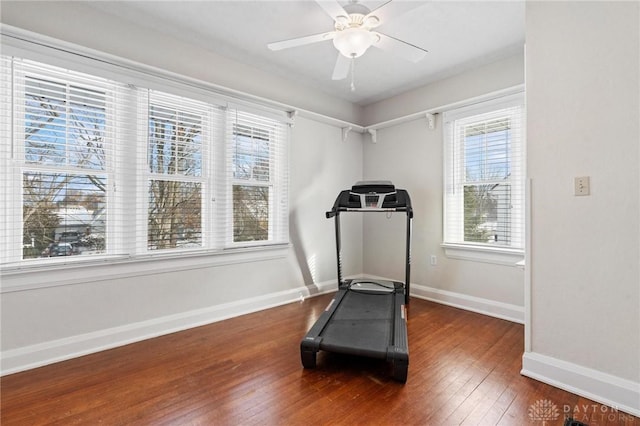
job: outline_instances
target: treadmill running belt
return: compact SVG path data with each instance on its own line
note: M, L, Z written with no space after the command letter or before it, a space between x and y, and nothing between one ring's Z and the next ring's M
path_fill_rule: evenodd
M342 300L341 305L323 331L320 349L336 352L367 356L377 358L386 358L388 347L392 344L394 309L394 293L378 294L372 294L355 291L348 291Z

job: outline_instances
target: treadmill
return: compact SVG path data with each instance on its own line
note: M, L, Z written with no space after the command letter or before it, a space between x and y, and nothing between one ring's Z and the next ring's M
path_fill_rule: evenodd
M327 218L335 218L335 231L337 256L338 290L332 300L301 342L301 359L304 368L315 368L317 351L326 351L387 360L392 365L392 378L403 383L407 381L408 361L408 344L405 305L409 303L410 278L410 257L411 223L413 216L410 197L406 190L398 189L389 181L369 181L356 183L350 190L341 190L331 210L325 213ZM341 251L340 215L345 212L406 212L406 257L405 282L368 279L342 279Z

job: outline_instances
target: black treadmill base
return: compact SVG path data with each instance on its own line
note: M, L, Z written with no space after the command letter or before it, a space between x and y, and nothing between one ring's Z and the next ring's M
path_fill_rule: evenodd
M402 383L406 383L408 375L408 362L404 362L399 360L393 360L392 363L392 378L397 381Z
M304 368L308 369L312 369L316 367L316 357L317 353L312 351L306 351L301 349L301 360Z
M405 383L408 375L408 350L404 287L402 283L391 282L393 291L383 294L350 290L351 280L346 280L328 306L300 343L301 359L304 368L315 368L317 352L321 351L386 360L391 363L391 375L394 380Z

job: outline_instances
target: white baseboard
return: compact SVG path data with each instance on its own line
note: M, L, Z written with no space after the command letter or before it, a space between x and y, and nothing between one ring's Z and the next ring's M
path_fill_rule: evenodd
M522 324L524 324L524 307L495 301L434 288L415 284L411 284L411 296L428 300L454 307Z
M308 286L272 293L238 301L149 320L37 344L5 351L0 354L0 376L6 375L101 351L163 335L172 333L289 303L337 290L337 281L328 281Z
M591 369L534 352L525 352L523 356L523 366L521 374L608 406L621 411L640 417L640 383L634 382ZM576 409L581 410L578 405Z

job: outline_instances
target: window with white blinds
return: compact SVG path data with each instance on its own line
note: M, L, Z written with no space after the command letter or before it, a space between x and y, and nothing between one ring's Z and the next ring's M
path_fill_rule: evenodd
M73 261L115 255L135 256L198 250L213 252L227 248L286 243L288 239L287 168L288 126L275 118L202 101L208 96L199 93L198 100L105 79L32 61L2 56L0 75L2 138L1 159L3 184L0 188L4 221L1 261L3 265L27 262L37 264Z
M227 215L229 222L225 228L228 232L226 240L229 246L252 244L263 242L286 242L288 233L288 221L283 213L287 206L287 147L285 143L287 127L281 122L274 119L235 109L229 109L227 116L228 125L227 144L227 193L231 201Z
M482 247L524 250L524 104L522 94L508 97L446 112L444 116L445 140L444 243L472 245Z
M204 103L150 90L147 111L148 127L146 161L147 238L147 250L155 250L203 247L203 196L208 187L208 169L205 165L207 157L206 147L212 136L210 107Z
M10 86L6 100L10 125L3 157L5 183L2 194L5 214L4 253L5 261L84 254L104 254L108 243L107 226L110 214L106 201L112 197L114 139L116 84L107 80L24 60L11 60L4 58L2 64L3 81L7 81Z

